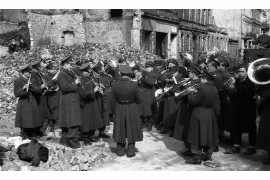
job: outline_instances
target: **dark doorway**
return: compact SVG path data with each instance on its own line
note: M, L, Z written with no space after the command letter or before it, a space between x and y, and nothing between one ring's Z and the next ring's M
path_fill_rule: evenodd
M141 38L142 38L141 40L141 44L142 50L150 52L151 48L151 31L148 31L142 30Z
M117 18L122 17L123 10L121 9L111 9L111 18Z
M193 35L193 44L192 42L193 46L192 50L193 52L193 59L195 59L196 61L197 57L197 51L198 47L197 40L197 35Z
M164 33L156 32L156 55L158 55L162 57L163 58L167 58L167 46L168 42L167 37L167 33Z

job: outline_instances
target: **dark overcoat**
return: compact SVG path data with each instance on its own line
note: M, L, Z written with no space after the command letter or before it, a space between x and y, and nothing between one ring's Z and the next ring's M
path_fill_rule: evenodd
M230 79L230 75L227 70L220 70L220 74L222 83L220 84L222 84L220 89L219 92L220 101L221 111L219 118L219 129L225 130L226 124L228 124L229 123L225 121L229 120L227 119L227 115L229 112L228 92L229 84L224 84Z
M80 100L81 116L82 120L82 124L80 128L81 132L88 132L91 130L93 130L104 127L105 125L101 115L100 110L97 103L95 98L94 85L91 81L92 79L82 74L81 79L82 86L79 87L78 92Z
M104 127L108 125L110 125L109 112L108 106L108 102L106 94L106 88L104 89L103 87L103 94L99 93L101 92L96 92L95 95L96 100L102 116ZM97 77L93 78L93 79L96 83L100 83L104 85L104 80L102 76Z
M173 89L172 89L170 93L166 94L164 97L164 101L163 118L163 124L169 127L173 128L175 125L176 120L177 118L178 112L180 105L181 102L175 97L174 93L177 89L175 88ZM176 79L178 83L184 79L180 77L182 76L177 76ZM170 83L168 87L174 86L173 85L173 83Z
M79 98L77 92L78 87L75 83L75 77L73 73L67 70L62 70L59 74L58 78L58 82L59 88L61 92L59 104L59 127L66 128L72 127L75 126L80 126L81 124L81 120Z
M191 114L193 109L193 107L190 103L189 105L188 97L187 95L183 97L182 96L179 109L175 125L174 133L173 137L181 141L187 142L188 138L188 134L190 123ZM191 85L197 84L200 83L200 79L191 81Z
M216 146L218 143L218 127L217 114L219 114L220 110L218 91L217 90L213 83L209 81L204 84L199 88L197 93L188 95L189 103L194 107L192 111L189 130L188 135L188 143L195 145L204 146Z
M42 91L39 87L33 85L29 88L29 92L27 94L26 90L23 90L23 86L26 84L28 80L21 76L19 78L14 81L14 95L19 98L16 111L15 126L15 127L28 128L33 128L38 127L42 125L42 119L40 113L35 97L33 96L33 92L37 93Z
M255 84L252 82L250 80L247 76L242 82L240 79L237 80L235 85L236 87L236 108L236 112L234 118L233 125L234 131L241 131L242 133L246 133L250 132L251 129L256 121L256 106L254 98L255 93L254 92L255 88Z
M129 143L132 143L143 140L143 136L140 119L138 105L136 105L140 103L140 95L138 86L136 82L131 81L127 78L122 78L118 81L113 83L112 86L112 97L116 103L115 110L115 119L114 126L113 135L115 142L124 143L126 143L126 139L127 137Z
M33 93L33 94L36 99L38 106L39 107L42 119L43 122L45 115L45 114L47 110L46 101L46 96L45 98L42 94L43 90L42 91L35 93ZM31 80L32 84L34 84L36 86L42 87L40 86L44 83L43 82L42 80L43 76L40 72L35 69L33 69L31 73Z
M257 148L262 149L270 153L270 133L269 129L270 125L270 86L268 85L264 85L266 86L262 86L258 89L257 94L260 95L263 100L261 106L260 122L259 125L257 139Z
M44 95L46 99L45 117L45 119L51 119L58 120L59 118L59 106L60 94L61 94L59 90L59 86L57 84L57 80L53 80L53 78L55 75L56 74L51 74L47 73L49 74L44 74L44 76L43 76L47 83L49 89Z
M141 79L140 91L141 95L141 100L142 100L140 104L140 115L144 117L148 116L152 116L156 106L155 105L155 90L156 90L154 86L157 80L158 76L154 71L150 71L152 72L145 72L145 73Z
M112 113L112 108L113 102L112 104L111 89L111 84L113 81L113 80L112 76L108 75L101 74L100 81L105 87L104 92L104 94L107 106L108 111L107 114L112 114L113 112Z

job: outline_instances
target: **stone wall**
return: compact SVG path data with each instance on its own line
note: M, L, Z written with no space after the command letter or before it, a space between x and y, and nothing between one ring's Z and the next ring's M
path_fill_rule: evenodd
M0 34L6 33L12 31L20 29L19 28L17 22L16 24L12 23L0 22Z
M65 33L68 32L72 33L74 35L73 42L75 44L81 44L85 42L85 31L83 23L83 16L79 13L72 14L54 15L45 15L33 13L29 12L28 16L30 28L31 30L30 34L32 35L33 42L33 46L36 46L50 44L55 44L64 45L65 43L66 38Z
M94 10L87 10L81 11L83 15L85 20L84 23L86 35L86 40L87 42L96 43L107 43L110 45L115 46L119 45L123 43L128 43L126 44L131 45L131 34L133 23L133 11L131 10L123 10L123 12L122 17L116 18L111 18L110 15L110 11L109 9L105 9L101 10L96 9Z

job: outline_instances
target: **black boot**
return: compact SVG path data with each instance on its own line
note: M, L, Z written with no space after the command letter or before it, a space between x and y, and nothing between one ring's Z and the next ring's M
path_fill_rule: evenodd
M104 131L100 131L99 134L99 138L110 138L110 136L106 134L105 133Z
M117 143L117 149L116 154L119 156L124 156L125 154L125 144L121 143Z
M80 144L78 140L72 139L67 139L66 146L72 148L73 149L80 148Z
M67 140L67 138L61 137L59 143L62 145L66 146Z
M152 123L150 122L148 123L147 124L147 131L152 131Z
M128 156L126 157L134 157L136 155L135 152L136 151L135 147L135 143L129 143L128 146L126 155Z

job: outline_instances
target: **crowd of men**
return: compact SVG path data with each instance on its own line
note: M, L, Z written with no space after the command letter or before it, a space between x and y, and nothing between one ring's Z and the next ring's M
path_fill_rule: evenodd
M244 155L251 155L256 153L256 147L269 152L269 157L263 162L270 165L270 147L269 132L267 128L269 124L270 90L268 85L260 86L252 83L247 75L247 66L235 67L232 71L228 72L229 62L214 55L209 58L203 57L194 62L190 54L185 54L181 65L176 59L148 61L143 65L139 63L132 65L128 64L124 59L120 58L115 68L110 62L78 61L73 64L70 56L61 60L59 65L49 62L45 63L41 60L20 67L21 76L14 81L14 95L19 97L16 116L15 126L21 128L21 137L26 138L37 138L54 132L56 122L62 130L60 144L73 148L79 148L82 140L86 146L97 141L95 134L97 129L99 133L99 138L111 138L105 132L106 126L110 125L110 121L114 123L113 137L117 145L117 155L131 157L135 156L135 143L143 140L143 130L151 131L154 124L159 133L168 135L184 142L186 150L180 154L184 156L194 156L185 163L196 164L211 161L213 152L218 151L218 144L226 141L224 130L230 133L231 148L224 153L233 154L240 153L241 145L241 138L243 133L249 133L249 147L244 151ZM203 152L197 156L192 152L192 145L196 146ZM261 119L258 134L256 124L257 108ZM262 102L258 108L255 100L256 95L261 97Z

